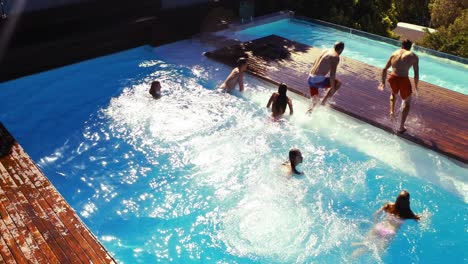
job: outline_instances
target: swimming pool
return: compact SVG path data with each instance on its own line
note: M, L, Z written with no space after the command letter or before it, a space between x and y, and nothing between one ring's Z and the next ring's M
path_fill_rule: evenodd
M213 91L231 70L202 56L207 47L199 42L187 40L153 49L147 46L0 84L0 118L62 194L120 263L147 263L162 262L193 263L202 261L209 263L335 263L357 262L349 256L353 251L352 242L361 241L372 225L371 216L385 201L393 201L400 189L405 188L412 194L412 210L423 215L424 220L418 224L411 222L405 224L384 255L366 254L358 262L412 263L467 262L465 247L467 240L466 225L468 194L466 167L365 124L326 108L318 109L311 117L304 115L308 103L292 94L296 114L282 122L275 123L270 121L265 104L274 87L250 77L246 78L246 93L242 96L232 96ZM291 147L298 147L303 151L305 176L287 179L281 165ZM151 80L161 79L163 97L155 102L147 92Z
M234 32L226 32L223 34L245 41L274 34L309 45L321 48L332 48L335 41L343 41L345 44L345 49L342 55L351 58L358 60L377 67L383 68L387 62L389 57L398 47L392 44L367 38L321 25L296 19L283 19L278 21L257 26ZM468 65L440 58L419 52L416 52L420 59L420 79L427 82L452 90L468 95ZM413 71L410 69L410 76L413 76Z

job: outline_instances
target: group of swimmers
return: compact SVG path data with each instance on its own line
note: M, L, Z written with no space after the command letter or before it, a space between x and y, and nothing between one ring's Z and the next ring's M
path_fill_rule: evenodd
M408 191L402 190L397 197L394 203L388 202L375 212L374 217L375 225L371 228L363 242L353 243L353 246L357 247L352 256L355 258L370 250L376 250L380 253L384 251L394 237L401 226L403 225L404 221L410 219L419 221L421 217L413 212L410 207L410 195ZM303 158L301 151L296 148L292 148L289 152L289 161L283 165L287 165L290 170L290 174L294 174L301 175L305 173L301 170ZM381 218L383 212L385 213L385 217Z
M410 51L412 44L410 40L404 39L401 48L392 54L382 72L382 77L378 90L383 90L385 86L388 68L392 67L392 73L388 80L391 88L390 103L390 119L394 121L394 107L397 94L401 95L402 102L401 122L397 133L403 133L407 130L404 125L409 112L411 99L412 88L409 76L409 70L412 66L414 71L415 92L418 88L419 75L418 56ZM363 253L373 245L379 250L384 250L405 220L410 219L419 220L420 216L413 213L410 207L410 193L403 189L393 203L385 203L375 214L376 221L383 212L387 214L383 220L375 224L368 234L365 242L353 244L358 247L352 255L356 257ZM308 111L310 113L319 102L319 89L330 88L319 104L323 105L341 87L341 83L336 77L336 72L344 46L344 42L336 42L332 50L325 50L315 61L307 81L311 97L311 105ZM276 118L282 116L288 105L291 116L293 112L292 100L286 95L288 88L286 84L282 83L278 86L278 91L272 94L267 104L267 108L272 107L272 116ZM219 88L224 91L233 91L238 84L241 93L244 89L243 73L247 70L248 59L244 58L239 58L236 66ZM290 174L304 174L300 168L303 160L302 152L296 148L289 150L289 162L285 163L290 169ZM161 98L161 86L159 81L153 81L149 93L156 99Z
M407 130L404 125L409 112L411 99L412 89L411 83L408 76L410 68L413 66L415 87L415 91L418 92L419 70L419 60L417 55L410 51L413 43L409 40L405 39L402 43L401 49L394 52L389 59L382 71L382 78L378 90L384 90L388 69L392 66L392 72L388 81L391 87L389 119L394 120L394 110L396 95L399 94L402 100L402 106L401 121L397 133L403 133ZM374 248L380 252L384 251L403 223L407 219L420 220L420 216L414 214L410 207L410 195L408 191L402 190L397 197L394 203L389 202L385 204L376 212L374 216L376 224L371 228L364 242L352 244L357 247L353 253L353 257L357 257L368 250ZM336 77L336 71L340 60L340 56L344 49L344 42L336 42L333 50L325 50L321 54L315 61L313 66L309 73L308 82L311 98L311 106L308 111L310 113L319 102L319 89L325 88L329 88L328 92L324 96L320 104L324 105L328 99L334 95L337 90L341 87L341 83ZM287 86L283 83L279 85L277 93L273 93L268 102L267 107L272 106L272 116L275 117L283 115L288 104L291 115L293 112L292 100L286 96ZM294 148L289 151L289 164L291 174L304 174L299 168L303 160L303 156L299 149ZM246 66L244 65L231 73L230 78L239 74L239 81L242 77L242 72L246 70ZM231 87L226 81L223 88ZM386 213L382 220L379 219L382 213ZM225 80L234 83L232 79Z
M382 78L378 88L384 90L387 77L387 71L392 66L392 73L388 80L391 88L389 116L391 120L394 121L394 110L396 97L399 93L402 100L402 108L400 125L396 132L403 133L406 131L405 124L409 112L412 92L412 87L409 77L409 70L413 66L414 76L414 83L416 94L418 90L419 74L419 57L411 51L412 42L406 38L402 43L401 48L394 52L389 59L382 71ZM311 99L311 105L308 111L310 114L319 101L319 89L329 88L328 92L324 96L320 104L324 105L330 97L332 97L341 86L341 82L336 77L337 68L340 61L340 56L343 51L345 46L343 42L336 42L333 49L323 51L320 56L316 59L310 72L307 81L309 88ZM287 105L292 115L293 111L292 100L286 96L287 86L283 83L279 85L278 92L273 94L268 102L267 107L272 106L272 117L278 117L284 114ZM226 91L232 91L238 84L240 92L244 90L243 74L247 69L247 58L239 58L237 62L237 67L233 69L229 75L219 88Z

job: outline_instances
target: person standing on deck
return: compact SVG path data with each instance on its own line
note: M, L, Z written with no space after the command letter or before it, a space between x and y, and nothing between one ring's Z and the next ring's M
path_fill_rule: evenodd
M244 89L243 77L243 73L247 70L247 58L242 57L237 60L237 67L233 69L229 75L223 83L223 84L218 88L224 91L230 92L230 91L234 90L237 84L239 85L239 90L242 92Z
M335 42L333 50L327 50L323 51L321 55L317 58L311 70L308 78L308 82L310 90L311 100L311 106L308 111L310 113L318 102L319 98L318 94L318 88L330 88L329 90L322 100L321 105L325 104L329 97L332 97L336 91L340 88L341 82L336 79L336 72L340 59L340 55L344 49L344 42ZM330 77L325 77L328 73Z
M401 49L394 52L390 57L382 72L382 79L378 89L382 91L385 87L386 78L388 69L392 66L392 73L388 80L390 84L392 92L390 98L390 117L393 122L394 118L394 109L396 96L399 92L402 99L402 109L400 126L397 132L399 133L403 133L407 130L404 125L410 110L410 106L412 90L411 83L408 76L410 67L413 67L415 88L416 94L418 90L419 72L419 57L411 51L412 42L406 38L402 43Z

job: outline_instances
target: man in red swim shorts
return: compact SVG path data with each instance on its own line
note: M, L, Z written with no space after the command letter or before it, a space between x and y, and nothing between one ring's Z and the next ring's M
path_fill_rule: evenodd
M383 90L385 87L386 77L388 69L392 66L392 72L388 81L391 87L392 93L390 97L390 118L394 120L394 106L396 95L399 93L402 99L402 109L400 126L397 132L399 133L403 133L407 130L404 125L410 110L410 106L412 90L411 83L408 76L410 67L413 67L414 74L415 90L418 91L419 71L419 59L417 55L410 51L412 44L411 40L405 39L402 43L402 47L391 55L387 63L382 72L382 79L378 89Z

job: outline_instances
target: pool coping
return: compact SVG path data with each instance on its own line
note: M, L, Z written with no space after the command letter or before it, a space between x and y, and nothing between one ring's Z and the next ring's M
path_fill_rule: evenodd
M345 32L370 39L387 43L399 47L401 46L401 40L394 39L370 33L325 21L308 17L297 15L293 11L286 10L262 16L256 17L251 21L244 23L238 22L229 24L228 29L219 31L221 34L226 31L237 31L261 25L278 21L284 19L289 19L299 23L303 23L307 24L311 23L329 27ZM464 64L468 66L468 58L465 58L450 54L427 48L414 44L413 47L413 51L422 53Z

